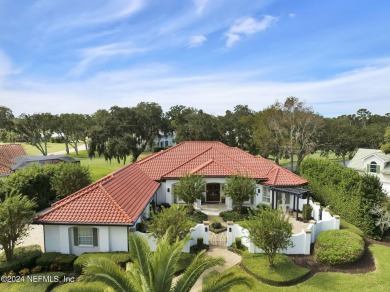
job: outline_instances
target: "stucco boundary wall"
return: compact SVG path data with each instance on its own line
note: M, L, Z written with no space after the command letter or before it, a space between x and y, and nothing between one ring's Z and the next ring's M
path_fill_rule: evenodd
M190 251L190 247L197 244L197 238L201 237L203 238L203 242L204 244L208 244L208 228L209 230L208 222L204 222L207 224L198 224L194 227L190 229L191 238L189 242L185 245L182 251L182 252L187 253L191 252ZM145 238L147 241L150 247L153 252L156 250L157 243L157 239L149 233L143 233L136 231L135 231L137 234Z
M306 229L302 229L301 233L291 235L291 240L293 243L293 247L290 247L282 251L283 254L298 254L309 255L311 244L314 243L321 232L327 230L340 229L340 216L336 215L332 216L327 208L321 210L319 203L314 203L317 209L313 209L314 215L318 218L320 209L322 214L322 220L317 221L315 220L311 220L309 225ZM249 239L249 231L239 225L230 221L228 222L227 237L227 246L230 247L235 241L236 237L242 238L241 239L242 244L247 247L250 253L262 253L263 251L252 243Z

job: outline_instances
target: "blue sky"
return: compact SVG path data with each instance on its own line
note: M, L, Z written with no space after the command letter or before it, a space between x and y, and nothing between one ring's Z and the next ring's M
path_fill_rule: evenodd
M298 96L325 117L354 113L361 107L382 115L390 111L390 1L328 0L273 1L269 0L184 0L172 1L130 0L126 1L100 0L40 0L0 0L0 104L10 107L15 114L41 112L61 113L65 112L92 113L98 109L114 106L133 106L142 101L158 102L167 111L171 105L181 104L201 108L212 114L221 114L239 104L246 104L254 110L260 110L289 96Z

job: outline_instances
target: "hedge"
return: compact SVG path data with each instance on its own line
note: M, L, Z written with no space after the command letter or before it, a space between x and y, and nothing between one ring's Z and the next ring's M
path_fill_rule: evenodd
M9 263L6 262L5 256L4 252L0 254L0 275L6 272L12 271L17 273L19 271L24 268L30 269L34 267L37 259L42 255L41 247L38 245L30 245L32 246L20 247L16 247L14 250L14 259Z
M73 263L77 257L78 256L76 256L72 254L62 254L58 252L49 252L47 253L43 253L41 257L40 257L36 260L36 264L37 266L41 266L45 269L50 269L50 268L53 264L57 266L60 270L64 271L68 271L72 269L73 267Z
M76 274L81 274L83 266L89 259L101 257L109 259L113 261L119 265L123 268L127 267L126 266L126 263L131 261L129 252L98 252L94 253L84 253L79 256L74 262L73 264L74 270Z
M383 200L386 196L383 192L381 183L377 177L370 175L361 175L356 171L333 162L322 159L316 159L308 158L303 161L300 167L301 175L309 181L308 187L312 193L314 198L325 206L329 205L332 211L362 230L366 236L375 237L379 236L379 231L375 224L375 217L369 212L375 204L381 204Z
M318 262L325 264L333 265L337 265L350 263L354 263L362 257L364 253L364 242L363 238L358 235L348 231L344 230L329 230L321 233L317 239L314 248L314 259Z

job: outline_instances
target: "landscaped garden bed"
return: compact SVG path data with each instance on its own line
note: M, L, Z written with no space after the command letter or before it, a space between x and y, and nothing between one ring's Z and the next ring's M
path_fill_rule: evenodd
M79 256L74 262L73 264L74 270L76 274L81 274L82 270L83 267L86 262L87 261L92 258L96 258L101 257L109 259L113 261L123 268L127 267L126 266L126 263L131 261L129 252L97 252L95 253L84 253Z
M36 263L36 259L42 255L41 247L38 245L30 245L32 246L20 247L15 248L14 253L14 257L11 263L6 263L4 252L0 254L0 276L5 272L14 271L12 272L16 273L25 268L30 269L34 267Z

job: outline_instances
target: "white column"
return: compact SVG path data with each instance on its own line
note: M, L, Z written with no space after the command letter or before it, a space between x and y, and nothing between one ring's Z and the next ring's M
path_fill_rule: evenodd
M305 233L305 237L304 250L304 254L306 255L310 255L310 249L312 241L312 231L310 230L306 230Z
M203 221L203 227L204 225L203 232L203 243L207 245L209 244L209 221Z
M145 213L144 213L146 217L146 218L150 218L150 203L148 204L147 205L144 210Z
M225 197L225 201L227 206L227 210L229 211L233 210L233 203L231 198L229 197Z
M334 229L340 229L340 216L338 215L334 215L333 218L335 219L334 223L335 221L334 225Z
M233 221L227 221L227 247L231 246L232 245L234 241L233 234Z

